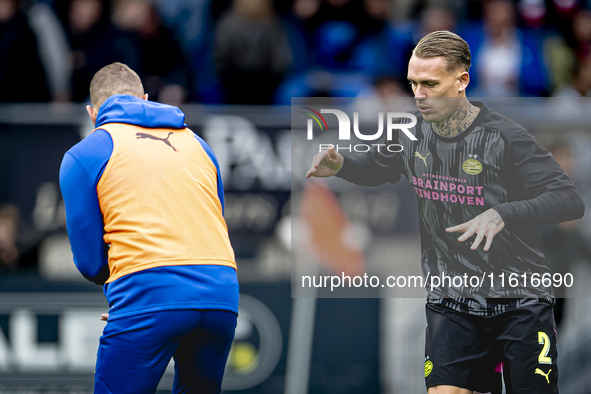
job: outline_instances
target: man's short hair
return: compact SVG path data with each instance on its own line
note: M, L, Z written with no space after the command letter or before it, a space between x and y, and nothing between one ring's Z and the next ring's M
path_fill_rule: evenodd
M90 96L93 106L98 109L106 99L115 94L127 94L142 98L144 94L143 86L139 77L131 68L124 64L117 62L106 66L99 70L94 76L90 85Z
M413 51L413 55L419 58L427 58L440 57L444 58L447 64L446 68L448 72L459 70L468 71L471 65L471 55L469 47L466 41L456 34L451 32L442 30L430 33L423 37L416 46Z

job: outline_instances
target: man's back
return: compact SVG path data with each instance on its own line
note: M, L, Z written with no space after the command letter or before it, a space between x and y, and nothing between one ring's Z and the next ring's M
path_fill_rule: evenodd
M153 392L171 358L175 358L176 370L173 392L219 393L225 364L233 338L238 309L238 286L234 256L223 215L224 206L223 187L217 159L209 146L184 125L184 114L177 108L152 102L127 94L116 94L108 97L100 107L96 119L97 130L66 153L60 172L60 183L65 202L68 230L76 265L86 277L99 284L105 283L104 291L110 306L108 322L100 343L95 380L95 393ZM107 260L104 245L109 244Z
M110 304L110 320L145 312L162 310L219 308L237 313L238 295L234 256L223 215L223 187L216 159L209 146L184 125L184 114L177 108L150 102L128 95L113 95L101 106L96 123L97 129L88 137L75 146L65 155L61 170L62 184L66 205L70 238L77 266L89 278L96 277L105 266L104 243L109 244L105 293Z
M234 256L229 240L220 200L217 193L217 171L211 159L190 130L146 129L131 125L111 123L99 126L110 134L114 145L113 154L98 184L97 190L105 224L105 242L111 245L109 252L109 263L112 271L108 283L129 273L155 267L173 265L208 264L225 265L235 267Z

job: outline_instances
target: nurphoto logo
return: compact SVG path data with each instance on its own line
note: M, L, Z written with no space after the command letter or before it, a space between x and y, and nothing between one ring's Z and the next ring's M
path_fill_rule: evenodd
M328 126L323 114L332 114L336 116L338 123L338 141L351 141L351 122L349 117L345 112L335 109L320 109L320 112L308 107L303 108L311 112L302 112L311 117L307 121L307 140L314 140L314 120L318 125L321 131L328 130ZM398 129L402 131L407 137L414 141L418 139L408 130L415 126L417 122L416 116L410 113L394 112L387 112L386 117L386 141L392 141L393 131ZM403 151L403 146L399 144L373 143L375 144L348 144L319 144L319 151L328 150L329 147L334 145L336 151L361 152L368 152L373 146L378 150L383 149L393 153ZM376 141L381 138L384 132L384 112L378 112L378 128L377 132L370 134L365 134L360 131L359 126L359 113L354 111L353 118L353 133L356 138L363 141ZM409 123L395 123L395 120L407 120Z

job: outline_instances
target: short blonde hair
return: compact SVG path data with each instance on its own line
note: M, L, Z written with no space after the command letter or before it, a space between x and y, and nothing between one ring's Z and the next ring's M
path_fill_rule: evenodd
M413 51L413 55L420 58L426 58L441 57L445 59L447 64L446 68L448 72L459 70L468 71L471 65L471 55L469 47L466 41L456 34L451 32L442 30L430 33L423 37L416 46Z
M90 96L93 107L99 109L106 99L115 94L127 94L142 98L144 94L143 86L139 77L131 68L124 64L117 62L106 66L99 70L94 76L90 85Z

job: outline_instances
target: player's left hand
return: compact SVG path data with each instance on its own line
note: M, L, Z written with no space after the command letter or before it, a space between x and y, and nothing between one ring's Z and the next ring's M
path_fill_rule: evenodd
M469 221L446 229L447 233L457 232L464 233L457 240L462 243L476 234L476 237L471 247L471 250L476 250L485 236L486 238L486 243L483 250L487 252L491 246L494 236L500 232L505 227L505 223L497 211L492 208L488 210Z
M108 321L109 314L107 314L103 313L102 315L101 313L101 321Z

